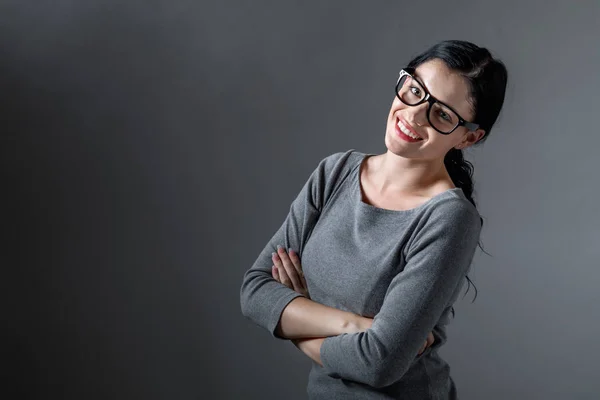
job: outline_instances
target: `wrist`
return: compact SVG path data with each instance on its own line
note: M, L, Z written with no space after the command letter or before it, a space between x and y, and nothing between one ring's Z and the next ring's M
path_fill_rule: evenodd
M319 365L323 366L320 355L320 350L325 338L313 338L309 339L298 340L294 343L298 348L302 352L314 361L318 363Z

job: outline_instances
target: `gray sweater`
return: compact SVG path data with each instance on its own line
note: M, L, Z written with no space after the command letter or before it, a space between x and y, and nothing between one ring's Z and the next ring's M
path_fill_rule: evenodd
M313 362L307 389L310 399L334 400L339 399L456 399L457 395L448 364L440 357L437 350L446 342L445 326L449 321L452 306L464 284L479 238L481 225L479 213L459 188L447 190L415 208L404 211L382 209L363 202L360 193L359 168L367 154L351 150L329 155L320 162L292 204L288 216L244 276L241 291L242 313L252 321L268 330L273 336L282 312L289 302L301 295L274 280L271 275L271 254L279 244L299 252L311 299L319 303L374 319L372 327L364 332L326 338L320 352L323 367ZM432 330L436 341L423 354L417 355L427 336Z

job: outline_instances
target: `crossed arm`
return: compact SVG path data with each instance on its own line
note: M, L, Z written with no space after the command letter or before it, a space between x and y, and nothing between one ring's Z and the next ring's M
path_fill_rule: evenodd
M272 274L275 280L303 295L292 300L284 310L275 332L280 337L289 339L304 353L319 365L323 366L320 355L321 347L326 337L350 333L364 332L371 327L373 320L371 319L323 305L310 300L299 257L294 251L290 250L289 255L284 248L279 247L277 253L273 253L272 258L274 264L272 268ZM434 335L430 332L418 354L420 354L434 342Z

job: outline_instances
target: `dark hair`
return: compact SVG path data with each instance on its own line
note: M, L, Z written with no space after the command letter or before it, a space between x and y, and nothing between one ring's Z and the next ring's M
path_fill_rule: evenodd
M470 101L474 114L472 122L477 123L485 132L484 136L478 143L482 142L488 138L493 125L496 121L503 105L508 77L506 68L502 61L495 59L487 49L466 41L448 40L436 44L410 61L407 67L413 69L430 60L437 59L442 60L450 69L459 73L464 77L470 86ZM472 177L473 173L473 165L464 158L462 150L453 148L446 155L444 161L445 166L455 186L461 188L469 201L476 206L473 196L474 185ZM468 291L472 281L467 277L469 284ZM478 291L475 287L475 299ZM484 252L483 246L479 245Z

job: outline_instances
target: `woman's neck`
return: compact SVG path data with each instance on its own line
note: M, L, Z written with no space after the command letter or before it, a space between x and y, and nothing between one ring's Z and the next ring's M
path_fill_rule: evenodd
M454 187L451 179L445 167L443 160L422 160L410 159L396 155L390 151L379 155L373 164L371 174L372 183L378 193L387 193L391 192L412 194L443 190Z

